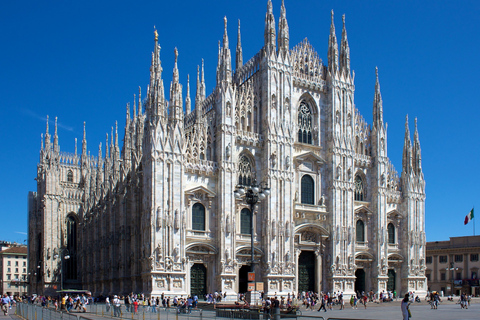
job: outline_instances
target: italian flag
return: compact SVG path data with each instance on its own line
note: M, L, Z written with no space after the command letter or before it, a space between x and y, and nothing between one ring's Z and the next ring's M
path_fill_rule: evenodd
M472 207L472 209L466 216L464 221L464 225L467 225L474 217L474 210Z

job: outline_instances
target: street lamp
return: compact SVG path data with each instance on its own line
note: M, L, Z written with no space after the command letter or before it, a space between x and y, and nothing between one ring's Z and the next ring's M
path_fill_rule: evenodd
M69 251L67 248L63 247L58 249L59 252L58 253L56 248L54 254L54 259L61 258L60 265L60 278L61 276L60 285L60 289L62 292L63 288L63 266L64 260L66 260L70 259Z
M235 198L239 200L243 198L245 199L246 203L250 205L250 222L251 244L251 272L253 273L255 272L254 249L254 209L255 205L258 201L266 198L270 193L270 189L266 183L262 186L257 185L256 181L254 180L252 186L238 185L235 190L234 193Z
M458 267L454 267L454 262L451 262L450 264L450 268L447 268L447 270L451 270L452 272L452 278L451 276L452 285L451 292L453 298L454 292L454 270L458 270L459 269Z

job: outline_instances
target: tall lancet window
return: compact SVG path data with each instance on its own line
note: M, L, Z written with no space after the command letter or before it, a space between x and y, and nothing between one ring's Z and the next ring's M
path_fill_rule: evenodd
M243 156L240 156L239 165L239 169L238 184L244 186L250 186L252 185L255 178L255 176L252 163L249 157L245 155L241 155Z
M69 259L64 259L64 263L65 263L63 272L65 276L65 281L72 280L77 280L77 257L76 253L77 249L77 221L73 215L69 215L67 219L67 242L66 247L68 250Z
M355 178L355 192L354 197L355 201L364 201L366 200L365 187L363 179L358 175L356 175Z
M312 144L313 116L310 108L308 104L304 101L302 101L299 108L298 113L298 141L302 143Z

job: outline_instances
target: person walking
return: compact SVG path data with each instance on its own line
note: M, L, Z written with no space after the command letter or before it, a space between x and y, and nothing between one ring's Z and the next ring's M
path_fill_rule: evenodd
M403 299L401 304L401 308L403 319L404 320L409 320L411 314L409 308L410 303L409 299L409 295L410 294L406 293L404 299Z
M324 296L322 292L321 295L321 305L319 309L316 311L320 312L323 308L324 312L327 312L325 305L325 294Z
M110 300L108 296L107 296L105 301L106 311L107 313L110 312Z
M120 309L120 301L117 295L114 295L113 303L114 311L114 317L120 317L121 314Z

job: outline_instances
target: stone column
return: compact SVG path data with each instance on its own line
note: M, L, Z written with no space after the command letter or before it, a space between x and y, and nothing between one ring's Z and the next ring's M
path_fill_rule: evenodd
M315 249L316 263L315 269L316 273L316 282L315 287L317 292L323 291L324 288L322 286L322 256L319 249L317 249L316 251Z

